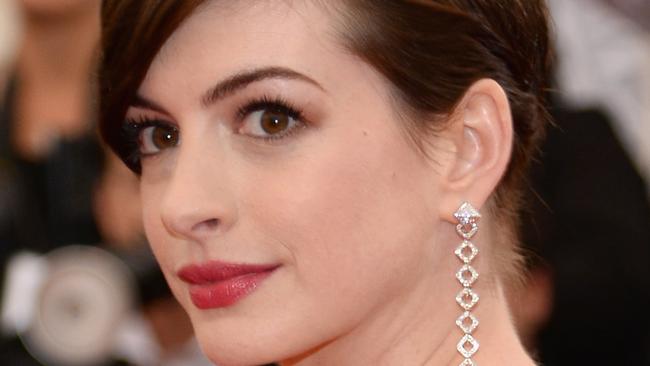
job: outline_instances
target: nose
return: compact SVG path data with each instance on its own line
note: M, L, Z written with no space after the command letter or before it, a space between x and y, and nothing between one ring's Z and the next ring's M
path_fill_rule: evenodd
M237 211L234 197L230 188L228 170L223 157L219 157L214 151L202 154L196 149L183 151L182 147L178 154L177 159L162 198L161 207L161 219L166 230L174 237L194 242L203 243L226 232L236 220Z

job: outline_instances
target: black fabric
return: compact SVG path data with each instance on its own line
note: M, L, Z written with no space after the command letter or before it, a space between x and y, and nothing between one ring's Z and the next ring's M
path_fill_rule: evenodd
M92 193L102 163L102 152L93 134L89 134L73 140L59 140L46 157L38 161L26 160L16 153L10 140L12 133L13 98L16 85L15 81L10 87L0 108L0 184L3 189L0 202L0 259L4 265L11 254L21 250L28 250L40 253L44 253L60 246L72 244L96 244L100 242L100 236L93 216L92 201Z
M550 321L541 337L541 360L543 365L650 365L650 286L650 212L645 185L615 135L606 116L597 111L572 111L559 107L552 110L558 127L551 130L542 149L543 155L540 163L535 165L532 176L533 190L529 196L539 195L543 201L534 201L532 214L524 224L524 243L537 250L552 270L554 278L554 307Z

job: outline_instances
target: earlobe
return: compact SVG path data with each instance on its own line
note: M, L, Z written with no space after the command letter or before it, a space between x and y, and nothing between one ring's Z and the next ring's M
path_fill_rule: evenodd
M454 112L455 119L450 127L450 138L454 147L454 156L449 161L447 172L444 178L445 192L440 212L447 221L454 222L453 213L464 200L479 208L483 206L497 186L507 168L512 148L513 130L511 113L507 97L500 85L493 80L483 79L473 84L465 94Z

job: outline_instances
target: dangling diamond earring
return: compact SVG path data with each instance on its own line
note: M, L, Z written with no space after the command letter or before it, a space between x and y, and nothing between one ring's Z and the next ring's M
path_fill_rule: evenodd
M470 264L480 251L470 240L478 231L478 227L477 223L481 216L477 210L465 201L453 215L459 222L456 227L457 233L464 239L455 251L456 256L464 263L455 276L463 287L456 297L456 301L464 311L460 317L455 322L464 334L457 346L457 350L465 359L459 366L477 366L471 358L479 350L479 342L471 335L479 324L478 319L470 312L477 304L479 300L478 294L472 290L472 285L477 281L479 274Z

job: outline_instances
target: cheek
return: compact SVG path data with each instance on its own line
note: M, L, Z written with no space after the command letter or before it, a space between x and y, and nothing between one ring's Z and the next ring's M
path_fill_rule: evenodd
M430 253L425 251L431 237L433 218L421 194L436 187L428 187L423 161L416 151L404 140L399 131L388 131L384 128L381 134L369 134L361 130L352 130L333 138L326 138L328 146L310 145L311 153L284 165L282 171L275 171L271 177L259 172L255 180L271 183L242 195L254 198L255 205L250 214L254 221L252 225L263 228L264 234L283 243L291 253L294 261L294 279L300 293L308 294L308 301L325 304L347 298L358 302L361 297L371 302L398 290L402 282L419 274L420 263L430 258Z
M142 205L143 222L146 234L149 241L155 251L159 251L155 243L161 243L161 239L165 235L164 228L160 219L160 209L159 202L162 196L156 191L158 191L155 186L145 184L141 184L140 188Z
M168 272L174 265L174 259L178 260L178 253L173 252L176 246L165 244L170 242L170 237L163 224L161 219L160 204L163 192L160 186L141 183L140 189L142 202L142 211L144 228L146 236L153 252L165 276L169 279ZM174 291L173 282L168 282Z

